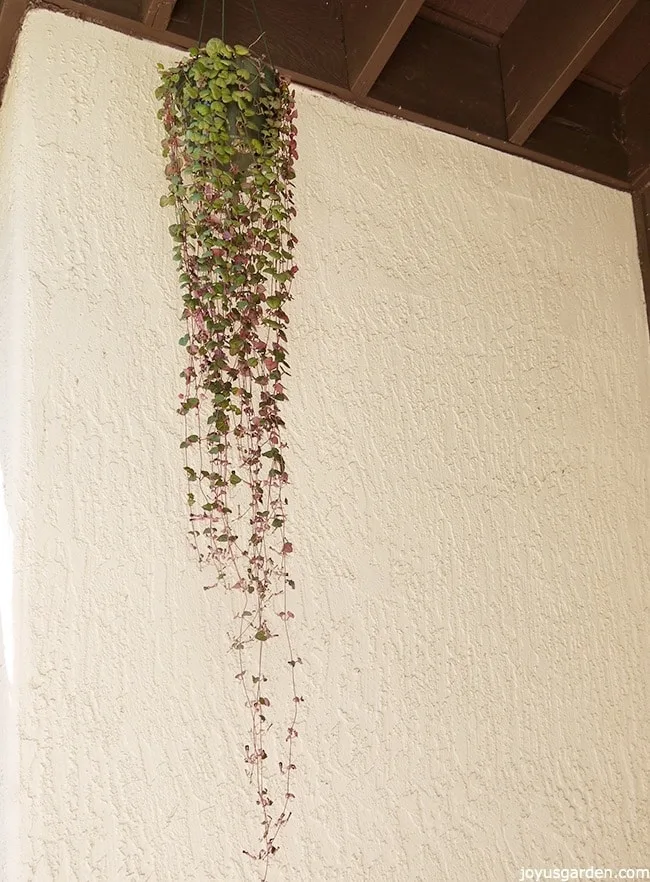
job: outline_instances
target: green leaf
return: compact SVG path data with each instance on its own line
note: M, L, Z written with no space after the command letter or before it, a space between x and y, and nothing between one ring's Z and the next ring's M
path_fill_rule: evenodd
M207 54L211 59L223 53L226 48L226 44L219 38L211 38L207 43L205 47Z
M178 341L179 345L184 346L188 345L189 341L189 334L187 334L183 336Z
M242 479L233 471L230 476L229 480L230 484L234 486L240 483L241 483Z
M265 630L261 629L256 632L255 637L256 639L261 641L265 641L268 639L268 635Z

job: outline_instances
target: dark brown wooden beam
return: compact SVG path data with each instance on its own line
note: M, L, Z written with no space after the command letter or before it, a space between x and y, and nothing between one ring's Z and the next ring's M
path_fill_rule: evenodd
M417 16L440 25L447 28L455 33L474 39L484 44L496 46L500 43L501 36L476 25L464 19L458 18L453 15L425 5Z
M142 22L146 25L156 30L167 30L173 11L175 4L175 0L143 0L142 17Z
M650 186L633 193L633 200L635 219L637 231L638 250L645 295L648 324L650 330Z
M19 30L27 8L27 0L0 0L0 97L7 79Z
M422 0L342 0L343 23L347 56L349 86L352 92L362 95L367 94L422 6Z
M502 38L500 48L508 137L513 143L523 144L562 95L635 4L637 0L528 0Z
M623 109L625 124L625 139L629 163L629 170L630 182L634 189L640 189L650 182L650 63L633 82L623 95Z

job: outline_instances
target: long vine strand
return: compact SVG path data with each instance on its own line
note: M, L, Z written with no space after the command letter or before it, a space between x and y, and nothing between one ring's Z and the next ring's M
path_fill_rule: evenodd
M185 333L179 342L187 351L188 362L181 375L185 385L178 410L185 422L184 449L190 514L190 538L201 564L216 570L215 582L237 593L241 600L231 645L238 658L238 673L250 719L250 732L243 752L249 779L254 783L263 831L259 847L244 852L260 863L262 880L268 879L269 859L277 850L276 839L291 815L294 746L299 705L295 674L300 661L292 647L289 596L295 585L289 575L287 558L294 549L286 534L287 475L281 406L286 399L284 380L288 373L286 304L291 299L291 283L297 270L293 255L296 239L291 231L296 134L294 97L287 82L244 48L213 39L169 70L160 65L162 84L157 91L165 133L163 144L169 190L160 203L176 207L176 223L170 226L183 294ZM285 728L271 730L271 679L267 666L267 646L283 635L293 702ZM269 770L269 743L278 767Z

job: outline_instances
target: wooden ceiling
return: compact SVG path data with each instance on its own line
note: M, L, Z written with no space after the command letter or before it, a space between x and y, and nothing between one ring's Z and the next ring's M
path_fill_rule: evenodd
M329 92L356 104L413 120L634 194L639 235L647 236L650 211L650 0L288 0L225 0L225 40L268 48L271 60L295 81ZM0 87L7 74L13 44L26 9L32 5L58 10L137 36L185 49L197 43L204 13L202 40L222 35L222 0L124 0L0 0ZM645 237L639 248L650 250Z
M264 32L272 62L286 71L293 79L369 107L401 116L622 189L636 189L650 177L650 62L650 0L342 0L256 0L259 22L252 0L225 0L225 38L231 42L252 43ZM136 35L185 49L198 40L204 0L0 0L0 79L7 70L10 48L27 5L47 6ZM222 0L206 0L203 39L221 34Z

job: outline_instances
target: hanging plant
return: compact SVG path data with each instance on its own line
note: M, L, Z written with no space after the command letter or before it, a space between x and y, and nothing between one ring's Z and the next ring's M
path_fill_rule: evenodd
M183 293L185 332L179 341L188 355L179 409L186 426L181 446L185 454L191 541L201 564L216 572L211 585L222 584L239 598L232 648L239 658L236 677L241 683L251 726L243 753L261 815L261 846L245 853L262 863L262 878L267 880L269 859L277 851L276 838L290 817L297 714L301 699L296 690L295 667L302 660L293 653L290 634L292 613L288 598L294 586L286 564L293 547L286 534L287 475L282 405L286 398L284 382L288 373L286 308L296 268L293 255L296 240L291 231L296 128L293 95L287 82L273 69L250 54L249 49L213 39L169 70L160 65L162 84L157 91L166 134L163 144L169 190L160 204L175 206L176 222L170 227ZM272 726L274 707L267 652L283 636L292 704L285 724Z

